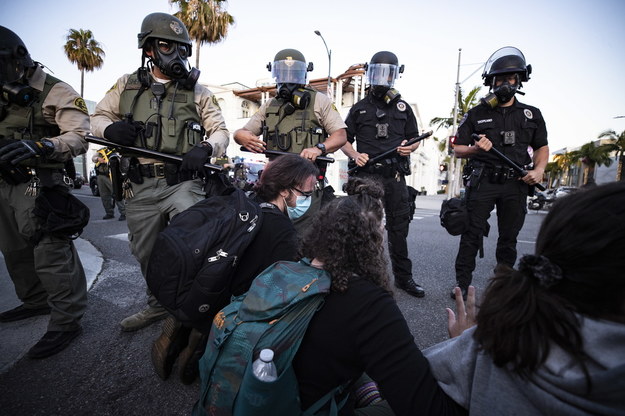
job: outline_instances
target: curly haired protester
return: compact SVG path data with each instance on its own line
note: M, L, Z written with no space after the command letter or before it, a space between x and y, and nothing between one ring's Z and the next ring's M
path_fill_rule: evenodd
M432 415L465 414L464 410L451 400L437 384L431 373L429 366L416 344L406 322L389 289L387 266L384 250L383 205L383 189L381 185L368 179L355 177L350 179L345 188L348 196L334 200L321 210L303 240L303 255L313 260L310 265L325 269L331 276L331 292L327 295L323 306L313 317L293 363L299 384L303 410L308 407L333 388L351 380L357 380L363 372L376 382L384 400L365 407L354 409L356 402L348 403L341 411L340 415Z
M498 268L485 293L477 314L477 326L466 330L458 337L432 347L424 352L442 389L473 415L624 415L625 408L625 273L625 182L616 182L572 194L557 202L550 210L541 227L536 243L535 254L522 257L517 270L507 266ZM457 322L454 313L449 313L451 335L460 333L463 325L468 326L475 311L474 289L470 286L466 316L461 296L456 296L461 322Z

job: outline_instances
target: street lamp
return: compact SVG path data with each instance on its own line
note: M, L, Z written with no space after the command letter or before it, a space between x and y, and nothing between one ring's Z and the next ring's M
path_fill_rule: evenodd
M328 76L327 93L331 100L332 99L332 95L331 76L331 51L328 47L325 40L320 31L316 30L315 29L314 33L319 36L322 40L326 49L328 56Z

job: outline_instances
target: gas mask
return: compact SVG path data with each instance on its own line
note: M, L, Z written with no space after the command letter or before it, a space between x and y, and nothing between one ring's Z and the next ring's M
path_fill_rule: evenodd
M12 82L10 83L2 84L1 88L0 101L1 102L13 103L23 107L32 103L36 97L36 93L34 89L28 85L18 82Z
M188 69L189 65L187 59L190 54L189 46L175 41L160 39L155 39L152 47L153 55L151 58L152 62L166 75L174 80L181 81L184 88L189 89L193 89L199 77L200 71L195 68Z
M278 94L277 92L278 97L285 100L286 101L290 101L291 98L293 94L300 86L299 84L291 83L283 83L278 85Z
M389 86L379 85L372 85L371 88L371 92L373 96L381 100L383 99L387 92L390 88Z
M499 103L506 103L511 100L517 91L519 86L519 79L518 74L515 74L516 80L515 84L510 84L506 78L501 85L495 87L496 77L493 81L493 92L497 98Z

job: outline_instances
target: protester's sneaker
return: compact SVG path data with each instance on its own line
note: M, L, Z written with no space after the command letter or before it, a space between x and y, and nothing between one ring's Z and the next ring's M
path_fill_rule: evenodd
M161 335L156 340L152 345L151 354L151 359L156 372L161 379L166 380L170 375L174 364L180 353L188 343L190 328L185 327L177 320L172 316L168 316L164 321Z
M113 219L114 217L114 215L110 214L106 214L102 219L104 220Z
M424 297L425 293L424 289L413 281L411 277L405 281L401 281L395 280L395 286L398 288L403 290L410 295L416 297Z
M196 329L192 329L189 335L188 344L180 354L178 363L179 375L183 384L189 385L193 383L199 374L199 361L205 351L208 338L208 334L204 334Z
M123 331L134 331L148 326L153 323L163 319L167 317L168 313L163 307L149 307L124 319L120 323Z
M125 221L126 219L126 217L123 213L118 219L118 221Z
M52 308L48 307L38 308L35 309L27 308L23 304L6 312L0 313L0 322L8 322L17 321L25 319L36 316L50 314Z
M39 359L51 356L65 349L71 342L76 337L81 334L82 330L80 327L79 329L72 331L47 331L44 335L27 353L27 357L33 359Z

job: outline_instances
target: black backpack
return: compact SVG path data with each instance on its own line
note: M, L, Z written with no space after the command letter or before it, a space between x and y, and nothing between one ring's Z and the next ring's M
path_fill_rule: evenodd
M230 188L222 195L213 196L201 201L175 216L170 223L159 235L150 256L146 278L147 284L151 292L166 309L180 321L203 331L209 330L214 315L230 301L230 283L240 257L254 238L259 229L262 218L262 208L240 189Z
M459 198L454 197L442 202L440 213L440 221L442 226L446 229L448 233L454 236L460 235L467 231L469 226L469 218L467 208L464 200Z

